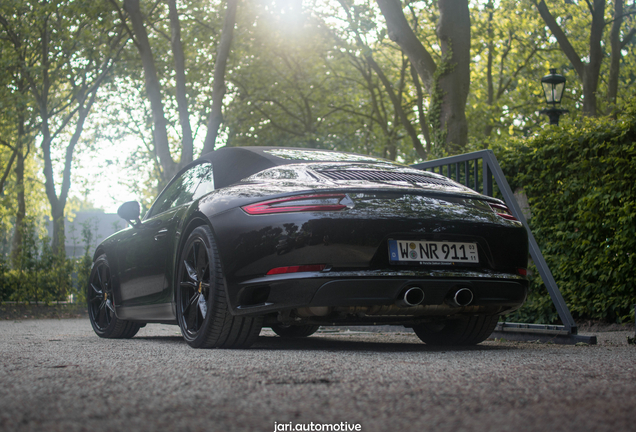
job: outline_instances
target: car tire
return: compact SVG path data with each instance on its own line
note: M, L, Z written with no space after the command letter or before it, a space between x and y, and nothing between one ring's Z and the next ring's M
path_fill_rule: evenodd
M316 325L291 325L275 324L270 327L277 335L281 337L288 338L307 337L313 334L318 330L320 326Z
M477 315L479 316L462 317L458 319L449 319L441 323L425 323L417 325L412 328L421 341L428 345L439 346L475 345L487 339L493 332L498 322L499 316L495 315Z
M89 318L94 331L99 336L103 338L131 338L136 335L143 323L123 320L117 318L115 311L111 271L106 255L102 254L94 261L89 278L86 295Z
M248 348L256 341L262 326L263 317L236 317L230 313L218 251L210 228L206 226L199 226L191 233L181 251L178 268L178 282L176 292L176 308L177 318L183 337L189 345L195 348Z

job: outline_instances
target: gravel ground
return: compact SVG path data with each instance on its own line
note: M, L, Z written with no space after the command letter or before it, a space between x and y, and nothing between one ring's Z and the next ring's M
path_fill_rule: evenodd
M182 341L177 326L148 325L133 340L104 340L95 336L87 319L44 320L0 321L0 431L271 431L292 425L320 430L316 424L361 425L361 431L635 431L636 402L636 345L627 345L627 336L634 336L634 330L597 333L598 346L574 346L498 341L487 341L473 348L439 349L424 346L413 333L323 332L301 340L283 340L266 329L251 350L194 350Z

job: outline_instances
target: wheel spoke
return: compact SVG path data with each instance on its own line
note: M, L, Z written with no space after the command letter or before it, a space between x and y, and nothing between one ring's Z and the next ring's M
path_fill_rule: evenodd
M197 304L200 294L197 292L190 300L186 308L183 312L183 314L186 318L186 329L196 332L198 329L198 308L192 306Z
M199 243L198 250L198 254L196 262L197 280L202 281L204 272L207 267L207 259L205 247L204 243Z
M196 293L186 302L187 304L183 310L183 314L186 315L189 311L192 306L192 305L196 304L200 295L198 292L194 292Z
M207 305L205 297L202 295L200 295L198 301L198 308L201 314L202 318L204 321L207 314Z
M99 306L98 311L98 323L99 327L103 329L107 326L106 319L105 301L102 301Z
M101 269L104 267L100 265L97 270L96 273L100 288L101 288L102 291L104 287L103 279L102 281Z
M187 260L183 261L188 277L193 281L196 282L198 281L196 271Z
M99 289L92 283L90 283L90 285L94 292L97 296L103 296L103 292Z
M210 267L209 262L207 262L205 267L202 269L201 274L201 280L206 279L210 280L210 276L209 271ZM205 278L205 276L207 273L207 278Z
M105 292L110 292L109 285L110 274L109 273L109 269L107 265L101 265L98 269L97 273L98 275L99 280L102 293Z
M196 291L198 288L196 284L192 282L188 281L181 281L180 284L181 288L188 288Z
M110 299L107 299L105 305L112 313L115 313L115 310L113 305Z

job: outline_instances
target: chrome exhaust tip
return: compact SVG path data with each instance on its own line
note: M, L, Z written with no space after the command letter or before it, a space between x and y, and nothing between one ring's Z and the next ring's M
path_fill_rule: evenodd
M462 307L467 306L471 304L474 298L474 296L471 290L467 288L461 288L455 292L449 300L450 305L457 307Z
M411 307L416 306L420 304L424 301L425 293L421 288L417 287L409 287L404 293L396 302L397 305L403 307Z

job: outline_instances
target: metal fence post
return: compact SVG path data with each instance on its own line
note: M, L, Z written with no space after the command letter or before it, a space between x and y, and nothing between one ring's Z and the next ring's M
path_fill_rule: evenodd
M479 193L479 158L482 162L482 182L484 195L493 196L493 177L506 203L514 215L525 227L528 235L530 254L534 261L562 322L563 326L532 324L500 323L494 333L505 333L507 338L515 338L511 335L518 336L518 339L541 339L567 343L585 342L591 344L596 344L596 336L577 336L578 329L574 320L534 237L494 154L490 149L476 152L429 161L412 166L424 170L430 169L434 172L436 167L440 167L440 174L443 174L442 166L447 166L447 176L451 177L450 165L454 163L457 168L459 163L464 162L467 168L469 161L474 161L474 184L472 188ZM465 185L470 187L469 172L466 168ZM460 178L456 169L456 180L461 183Z

